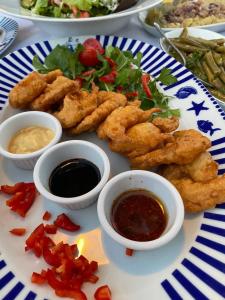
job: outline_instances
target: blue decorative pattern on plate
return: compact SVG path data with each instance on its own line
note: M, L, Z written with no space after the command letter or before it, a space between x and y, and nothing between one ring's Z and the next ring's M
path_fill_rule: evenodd
M1 17L0 15L0 30L2 30L2 34L0 36L0 55L10 46L15 39L18 31L18 25L16 21L12 19L5 17Z
M98 286L105 284L109 284L112 290L114 300L160 299L225 299L225 284L224 280L225 266L225 203L201 214L186 215L184 225L177 237L170 243L164 247L152 251L138 252L131 258L125 256L123 247L113 241L100 230L96 212L96 205L77 211L68 211L64 210L82 226L82 230L75 236L58 233L57 240L74 241L78 244L79 252L85 255L88 259L97 260L100 266L99 271L100 281L95 285L84 285L89 300ZM209 137L212 141L210 152L219 165L219 174L223 174L225 170L225 114L216 101L202 84L182 65L162 51L146 43L121 37L96 36L104 46L111 44L125 50L129 49L134 53L143 52L142 68L154 76L158 75L163 67L170 68L179 81L168 87L161 85L162 89L170 96L181 95L171 101L171 106L180 108L182 114L180 127L198 129ZM35 259L32 254L24 253L24 238L14 237L7 232L13 227L27 227L29 232L41 222L43 213L47 210L53 212L53 217L62 212L60 208L40 198L34 205L25 220L19 219L9 211L3 201L0 202L0 249L2 253L0 257L0 298L5 300L18 299L58 299L48 287L30 284L30 276L33 271L39 272L45 265L41 259ZM37 43L19 50L3 58L0 62L0 109L4 109L1 114L2 120L17 112L6 105L8 93L15 84L33 70L32 63L32 57L36 54L42 59L58 44L66 44L71 47L82 41L87 37L80 37ZM19 170L9 162L0 158L0 172L1 184L32 180L31 172ZM105 142L97 139L95 134L85 134L79 137L96 143L106 151L110 158L112 169L112 175L127 170L130 166L125 158L115 153L110 152Z

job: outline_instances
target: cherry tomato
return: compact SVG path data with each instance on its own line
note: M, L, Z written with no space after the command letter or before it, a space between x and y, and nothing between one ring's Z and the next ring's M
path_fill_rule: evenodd
M85 66L90 67L95 66L97 65L99 61L97 56L98 54L97 50L93 48L85 48L84 50L80 52L79 57L80 62Z
M87 48L93 48L100 54L104 54L104 49L100 43L99 41L94 38L90 38L86 40L85 40L83 44L84 47Z

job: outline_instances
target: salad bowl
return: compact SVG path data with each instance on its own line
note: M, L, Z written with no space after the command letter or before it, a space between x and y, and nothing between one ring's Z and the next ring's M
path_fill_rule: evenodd
M75 34L79 35L88 34L108 34L113 33L123 27L129 22L130 16L147 9L152 8L160 4L163 0L142 0L136 1L136 4L126 9L120 11L105 15L92 17L88 18L70 18L54 17L42 16L34 13L30 10L22 8L20 4L20 0L2 0L0 6L0 12L16 17L27 19L32 21L42 30L50 33L57 34L57 36L66 36Z

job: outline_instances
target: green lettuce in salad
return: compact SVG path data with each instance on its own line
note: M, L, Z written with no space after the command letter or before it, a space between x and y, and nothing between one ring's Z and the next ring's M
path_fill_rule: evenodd
M106 15L115 11L119 4L121 0L21 0L21 6L32 11L32 13L45 16L58 17L78 18L81 17L91 17L95 16Z

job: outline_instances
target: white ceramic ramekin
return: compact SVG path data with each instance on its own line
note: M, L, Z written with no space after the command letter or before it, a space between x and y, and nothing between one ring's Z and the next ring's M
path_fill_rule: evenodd
M48 113L37 111L29 111L25 112L19 113L7 119L2 123L0 125L0 154L6 158L12 160L19 168L26 169L33 169L35 164L37 160L41 155L43 153L49 148L59 142L62 134L62 128L60 122L53 116ZM38 126L45 127L50 129L55 133L54 137L49 144L37 151L27 154L16 154L8 152L8 147L11 139L18 131L22 129L31 126Z
M134 170L130 171L124 172L110 179L101 192L98 199L97 210L100 223L107 234L118 243L128 248L135 250L148 250L157 248L164 245L174 238L179 231L183 223L184 217L184 209L183 202L178 192L172 184L164 178L159 175L152 172L139 170ZM113 227L110 220L112 207L114 201L118 196L126 191L136 189L142 189L150 191L160 199L167 212L167 225L164 231L160 237L151 241L141 242L128 239L119 234Z
M41 195L47 199L56 203L66 208L73 209L78 209L86 207L92 204L97 198L101 190L107 182L109 178L110 172L110 163L108 158L104 151L101 148L94 144L86 141L78 140L71 140L56 145L47 150L44 154L40 157L35 166L33 175L35 184L37 188ZM52 172L59 164L67 160L76 158L80 158L88 160L93 163L97 166L100 172L101 176L101 180L94 189L83 195L75 197L61 197L53 195L50 191L49 186L49 179Z

